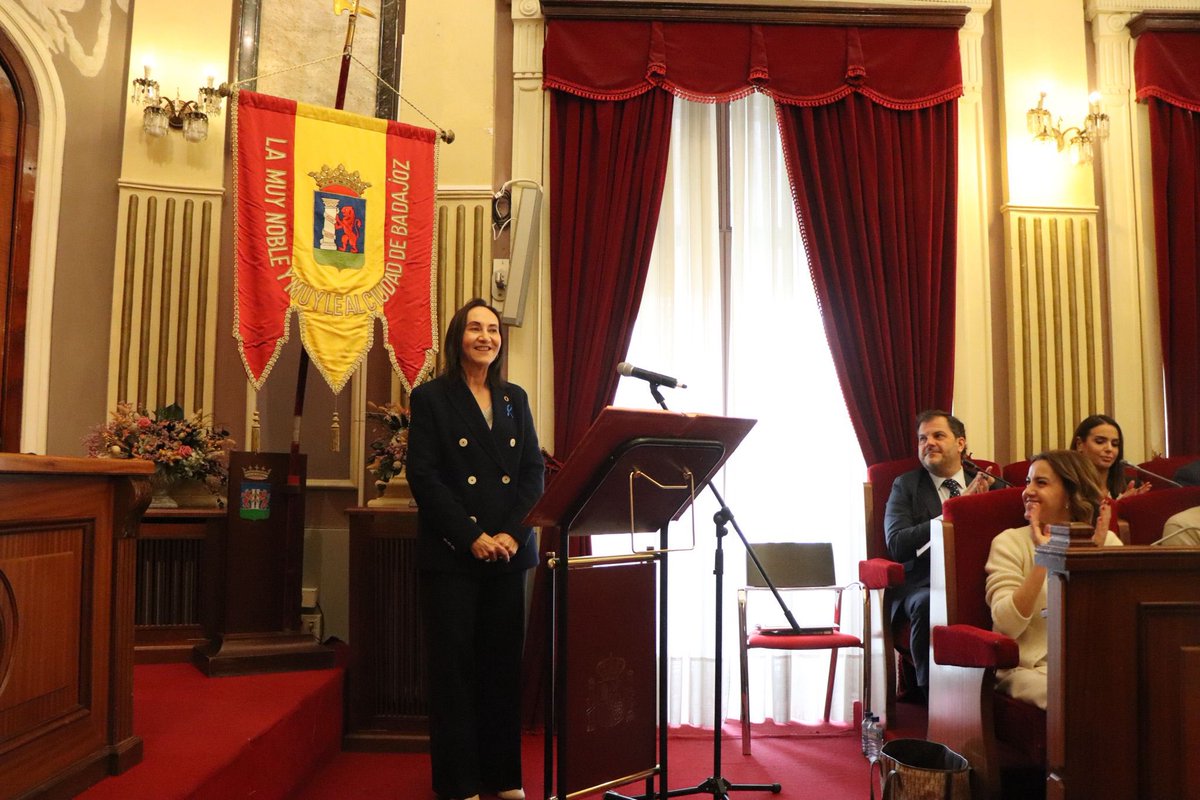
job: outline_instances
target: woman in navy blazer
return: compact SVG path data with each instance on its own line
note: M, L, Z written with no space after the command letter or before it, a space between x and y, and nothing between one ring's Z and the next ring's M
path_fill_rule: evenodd
M429 661L431 762L434 791L442 798L475 798L484 789L505 800L523 799L520 755L520 668L523 649L526 571L539 561L534 531L521 522L543 492L544 466L525 391L499 378L503 337L499 313L482 299L476 298L457 311L446 330L442 374L413 390L406 471L418 508L418 547Z

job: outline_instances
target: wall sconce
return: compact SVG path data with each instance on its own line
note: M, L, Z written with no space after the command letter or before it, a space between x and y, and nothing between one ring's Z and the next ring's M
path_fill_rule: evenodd
M1090 164L1093 159L1093 142L1106 139L1109 133L1109 116L1100 109L1100 93L1092 93L1089 97L1089 112L1081 126L1064 128L1061 116L1055 124L1050 111L1044 107L1046 92L1040 92L1037 107L1027 110L1027 128L1037 142L1055 142L1059 152L1069 149L1073 164Z
M208 135L208 115L220 115L222 100L219 88L214 86L215 79L209 76L206 85L199 88L197 100L184 100L180 98L172 99L161 94L158 82L151 77L151 68L146 64L143 77L134 79L131 101L144 106L143 119L143 131L153 137L164 137L171 128L182 131L184 139L190 142L202 142Z

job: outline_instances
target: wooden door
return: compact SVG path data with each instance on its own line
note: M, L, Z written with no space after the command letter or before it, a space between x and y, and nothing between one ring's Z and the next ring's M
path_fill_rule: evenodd
M18 452L20 443L26 324L35 175L37 166L38 110L31 79L23 61L10 42L0 33L0 451Z

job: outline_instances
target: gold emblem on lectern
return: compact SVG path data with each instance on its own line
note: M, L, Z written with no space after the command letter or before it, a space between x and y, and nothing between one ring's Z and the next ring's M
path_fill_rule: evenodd
M589 732L605 728L612 728L634 721L634 712L632 670L627 669L625 659L610 655L596 664L593 674L588 680L588 692L586 712L587 728Z

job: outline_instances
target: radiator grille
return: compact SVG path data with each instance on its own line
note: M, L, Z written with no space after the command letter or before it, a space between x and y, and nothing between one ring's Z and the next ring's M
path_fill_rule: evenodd
M428 713L426 662L420 612L416 540L409 538L380 538L371 540L370 552L372 618L379 622L379 630L375 632L379 646L374 677L375 713L381 716L424 716Z
M136 592L135 625L169 626L174 625L200 625L200 594L202 583L202 556L204 543L203 539L143 539L138 541L137 554L138 563Z

